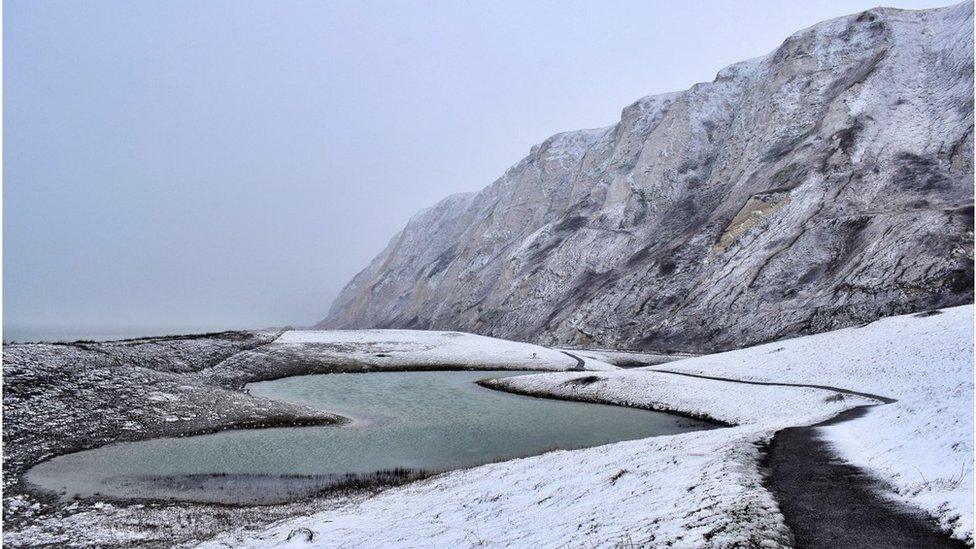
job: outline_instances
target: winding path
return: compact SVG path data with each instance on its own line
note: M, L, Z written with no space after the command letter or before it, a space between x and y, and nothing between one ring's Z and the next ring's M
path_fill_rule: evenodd
M925 513L883 498L878 481L862 470L840 460L821 436L820 427L834 425L862 417L873 404L853 408L815 425L786 428L775 433L763 461L766 484L776 499L787 524L793 532L795 547L802 549L873 548L967 548L968 544L947 536ZM896 402L893 398L830 386L750 381L657 369L648 371L742 384L816 388L875 399L884 405Z
M884 404L890 404L898 401L892 398L870 393L855 391L834 386L776 382L763 382L711 376L666 370L656 369L647 371L704 379L752 385L810 388L828 390L840 393L863 397L877 400Z
M585 360L574 354L566 351L559 351L564 354L576 360L577 362L576 367L572 371L585 371Z

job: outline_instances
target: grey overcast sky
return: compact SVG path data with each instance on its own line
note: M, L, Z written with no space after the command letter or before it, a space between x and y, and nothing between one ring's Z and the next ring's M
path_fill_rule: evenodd
M3 3L3 324L182 329L306 325L321 319L343 284L381 250L412 214L451 193L485 187L536 144L555 132L613 124L624 106L644 95L678 90L710 79L726 64L768 53L794 32L822 20L870 8L879 0L761 1L429 1L9 0ZM934 7L947 2L896 0L898 8Z

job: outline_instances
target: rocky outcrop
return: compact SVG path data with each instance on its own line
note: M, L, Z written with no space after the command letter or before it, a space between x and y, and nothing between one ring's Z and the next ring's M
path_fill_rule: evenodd
M448 329L550 344L711 351L866 322L884 316L973 301L973 3L941 9L910 11L882 8L828 21L794 34L771 54L722 69L715 80L678 93L646 97L624 109L620 122L608 128L559 134L532 148L529 155L481 192L453 196L413 217L380 255L345 287L319 328L382 327Z

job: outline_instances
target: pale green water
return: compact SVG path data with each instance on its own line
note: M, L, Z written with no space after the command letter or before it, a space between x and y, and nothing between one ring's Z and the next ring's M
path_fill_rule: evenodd
M271 501L304 495L335 482L334 475L370 473L386 469L401 468L441 471L541 453L553 448L581 448L624 440L679 433L711 427L704 423L666 414L613 406L523 397L475 386L476 379L512 376L510 371L410 372L300 376L248 385L251 394L309 405L355 419L354 424L340 427L307 427L233 431L195 437L158 439L118 444L56 458L31 469L27 479L45 488L72 494L224 501ZM311 478L280 478L284 475L307 475Z

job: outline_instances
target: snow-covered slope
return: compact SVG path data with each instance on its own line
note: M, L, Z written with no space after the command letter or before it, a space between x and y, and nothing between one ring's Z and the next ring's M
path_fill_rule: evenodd
M267 352L289 348L307 360L316 360L339 364L353 362L374 369L433 369L466 368L482 370L613 370L617 367L596 359L580 357L584 361L583 368L579 368L579 361L569 354L542 346L458 332L444 332L433 330L292 330L282 334L269 346L260 351Z
M388 547L507 545L547 547L576 546L780 547L789 544L789 534L774 499L764 488L758 462L761 445L786 425L811 425L851 407L879 401L826 389L740 384L639 369L589 373L550 373L507 378L495 385L516 391L586 399L709 416L738 426L613 444L589 449L548 454L449 473L306 517L289 520L261 533L236 532L208 542L207 546ZM833 386L895 398L897 402L875 407L868 417L826 429L842 457L866 468L899 492L901 498L934 514L956 537L972 540L973 487L971 470L957 481L959 464L973 462L973 306L963 306L935 314L894 317L856 328L665 364L653 368L738 379ZM310 542L297 534L287 543L288 534L305 527L314 535Z
M336 362L353 360L378 368L401 368L420 369L424 367L443 368L554 370L578 369L578 361L568 354L542 346L458 332L407 330L336 330L330 331L294 330L283 333L272 345L300 345L305 353L319 356L332 354ZM584 361L584 368L590 370L612 370L616 367L595 359L580 359Z
M576 356L541 346L458 332L414 330L296 330L286 332L269 344L242 352L199 374L207 383L230 388L241 388L245 383L257 380L318 373L357 372L384 370L486 369L515 370L613 370L617 367L592 357Z
M898 402L871 409L865 417L822 429L844 459L877 474L898 497L939 517L944 526L962 537L973 537L973 413L974 405L973 364L973 305L881 320L870 325L666 364L654 368L750 380L832 385L896 398Z
M973 301L973 3L917 12L882 8L824 22L794 34L771 54L720 70L715 80L682 92L643 98L624 109L619 123L603 129L563 133L544 141L484 191L450 197L417 215L340 294L320 328L423 328L452 329L549 344L700 351L718 350L861 323L885 316Z

